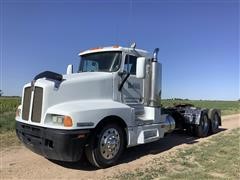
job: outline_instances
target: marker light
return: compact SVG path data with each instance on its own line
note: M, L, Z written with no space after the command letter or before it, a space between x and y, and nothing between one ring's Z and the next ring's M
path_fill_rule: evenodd
M103 49L101 47L95 47L97 48L92 48L89 50L94 50Z

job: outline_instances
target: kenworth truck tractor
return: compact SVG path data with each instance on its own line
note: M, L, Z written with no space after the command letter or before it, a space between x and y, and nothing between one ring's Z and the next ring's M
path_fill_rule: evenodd
M96 167L103 168L114 165L118 160L124 149L141 144L149 143L163 138L165 134L177 129L181 129L198 137L204 137L209 134L217 132L221 122L221 112L217 109L203 109L194 107L190 104L180 104L174 107L164 108L161 107L161 95L162 91L161 84L162 65L158 60L158 48L154 49L153 56L144 50L136 49L136 43L129 48L117 46L98 48L94 48L80 53L80 63L78 71L74 74L72 65L68 65L66 74L63 75L49 71L38 74L30 83L26 84L23 88L21 105L18 108L16 114L16 132L18 137L30 150L47 158L47 159L72 162L79 160L84 152L89 162Z

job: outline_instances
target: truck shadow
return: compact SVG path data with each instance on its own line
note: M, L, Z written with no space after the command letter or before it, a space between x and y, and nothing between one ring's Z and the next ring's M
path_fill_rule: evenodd
M152 155L162 153L175 147L179 145L186 144L194 144L198 143L200 138L195 137L188 135L183 131L174 131L173 133L169 134L163 138L158 141L146 144L141 145L134 147L126 149L125 153L123 154L122 158L119 163L127 163L131 161L135 160L142 157L143 156L147 155L152 154ZM222 128L221 127L217 133L222 132L220 131L224 131L227 129Z
M199 138L193 137L188 135L183 131L174 131L174 132L155 142L150 143L137 146L126 149L122 156L121 157L117 165L118 165L130 162L150 154L157 154L162 153L172 148L182 144L194 144L199 142ZM67 168L80 170L91 171L97 170L97 168L93 167L87 160L85 156L83 156L81 160L77 162L67 162L51 161L63 167ZM221 127L217 133L227 130Z

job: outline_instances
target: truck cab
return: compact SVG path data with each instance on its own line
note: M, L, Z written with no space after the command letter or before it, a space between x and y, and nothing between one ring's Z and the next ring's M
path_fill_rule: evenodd
M177 128L188 128L193 129L199 128L199 136L205 137L210 131L210 127L215 130L221 123L220 114L220 110L206 110L190 107L179 107L164 109L161 108L161 80L162 66L157 57L158 51L157 47L152 55L144 50L136 49L136 45L129 47L116 46L95 48L79 53L80 59L79 67L77 72L73 73L71 64L64 75L49 71L38 74L32 81L23 87L22 96L22 104L17 108L16 123L16 133L20 140L31 150L49 159L64 161L78 161L84 152L89 162L98 167L107 167L115 164L126 147L130 147L155 141Z

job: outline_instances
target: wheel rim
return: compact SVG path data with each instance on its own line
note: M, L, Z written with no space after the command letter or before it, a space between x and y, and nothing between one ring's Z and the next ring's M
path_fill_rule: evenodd
M206 133L208 132L208 119L206 115L203 117L203 121L201 121L201 124L203 132Z
M219 125L218 115L216 114L214 115L213 126L212 124L213 128L213 129L217 129Z
M120 146L120 137L118 132L115 128L111 128L104 131L104 132L101 138L100 143L100 152L102 156L106 159L110 159L114 158L117 154L119 150Z

